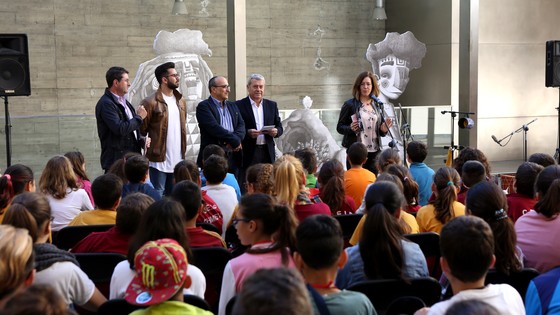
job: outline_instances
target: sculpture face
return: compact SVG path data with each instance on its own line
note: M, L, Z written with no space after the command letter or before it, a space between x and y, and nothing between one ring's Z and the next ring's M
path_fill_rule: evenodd
M397 99L404 91L409 81L409 69L406 61L398 58L391 54L386 57L378 60L379 70L380 76L378 81L380 92L389 99Z

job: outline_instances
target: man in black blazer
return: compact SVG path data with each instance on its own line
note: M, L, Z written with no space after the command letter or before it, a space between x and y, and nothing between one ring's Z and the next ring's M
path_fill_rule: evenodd
M245 123L245 127L247 131L242 143L243 151L243 165L242 170L246 170L250 166L259 163L273 163L275 160L275 147L274 138L282 135L283 129L276 102L264 98L265 84L265 80L263 76L259 74L254 74L249 77L247 88L249 96L240 100L236 101L237 105ZM242 178L243 183L245 178Z
M227 101L230 89L227 79L221 76L217 76L210 79L209 84L209 91L211 95L208 99L199 103L196 109L196 115L201 136L200 145L200 150L198 155L197 164L202 168L202 161L203 151L206 146L210 144L214 144L222 146L228 156L229 172L237 175L237 169L241 167L243 159L242 145L241 143L245 135L245 124L238 109L234 102Z

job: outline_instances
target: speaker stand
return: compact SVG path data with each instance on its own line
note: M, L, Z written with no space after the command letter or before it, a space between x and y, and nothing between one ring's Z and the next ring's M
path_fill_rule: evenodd
M11 165L11 124L9 111L8 100L8 96L4 96L5 114L5 124L6 146L6 167L12 166Z

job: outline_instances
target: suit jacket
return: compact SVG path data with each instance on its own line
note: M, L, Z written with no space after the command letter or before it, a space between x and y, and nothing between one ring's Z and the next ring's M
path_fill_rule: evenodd
M232 118L233 132L228 131L221 126L221 120L219 112L214 103L211 97L199 103L196 109L196 113L200 134L200 149L197 160L197 164L202 168L202 161L203 151L206 146L210 144L215 144L224 147L229 144L233 148L238 147L245 135L245 125L238 108L234 102L225 101L226 107ZM237 167L241 166L244 154L240 151L234 153L233 159Z
M262 99L264 126L274 125L278 132L277 133L276 137L283 135L283 129L276 102L266 99ZM249 97L236 101L236 102L242 117L245 123L246 130L251 129L256 129L256 123ZM243 152L243 168L249 167L254 155L256 143L256 138L252 138L247 132L242 142ZM270 159L273 163L275 160L275 145L273 137L269 135L265 135L265 139Z
M139 140L134 133L135 130L139 139L141 134L139 128L142 122L142 118L137 114L131 104L127 100L126 104L133 115L133 118L129 120L124 109L112 93L107 88L105 92L98 102L95 109L98 135L101 143L101 153L100 160L102 169L108 170L115 161L123 157L126 152L134 152L141 153L142 141Z

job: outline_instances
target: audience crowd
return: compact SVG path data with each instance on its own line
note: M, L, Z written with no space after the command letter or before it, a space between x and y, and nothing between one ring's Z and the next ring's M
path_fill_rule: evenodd
M371 155L362 142L353 142L347 148L347 166L335 159L319 160L313 148L304 148L277 158L274 163L257 163L243 170L243 180L230 173L227 153L218 145L209 144L203 149L200 168L194 161L184 160L174 165L172 190L162 197L150 182L150 160L137 153L131 153L116 161L107 173L91 180L87 175L84 156L78 151L52 157L41 172L37 188L33 170L19 163L5 169L0 181L0 314L73 314L97 310L108 300L121 299L139 308L134 314L170 313L205 314L209 312L185 303L184 296L193 295L211 302L209 309L218 314L376 314L384 311L366 295L352 290L356 285L372 280L411 280L434 277L443 287L440 302L415 309L418 314L557 314L560 307L560 252L556 247L556 240L560 239L560 168L549 155L537 153L517 168L512 191L504 191L483 152L474 148L463 148L451 166L433 170L423 162L429 155L425 143L413 141L407 145L407 161L403 161L392 147L376 154L375 173L363 166ZM80 265L79 258L86 253L111 253L121 255L123 260L114 267L110 282L105 289L93 280ZM199 253L210 248L227 253L231 258L224 266L219 280L207 273ZM538 276L522 289L505 284L487 284L488 271L507 277L514 277L531 267ZM64 229L100 225L108 227L82 237L68 250L57 247ZM440 262L429 259L422 244L414 241L417 233L436 236L439 240Z

